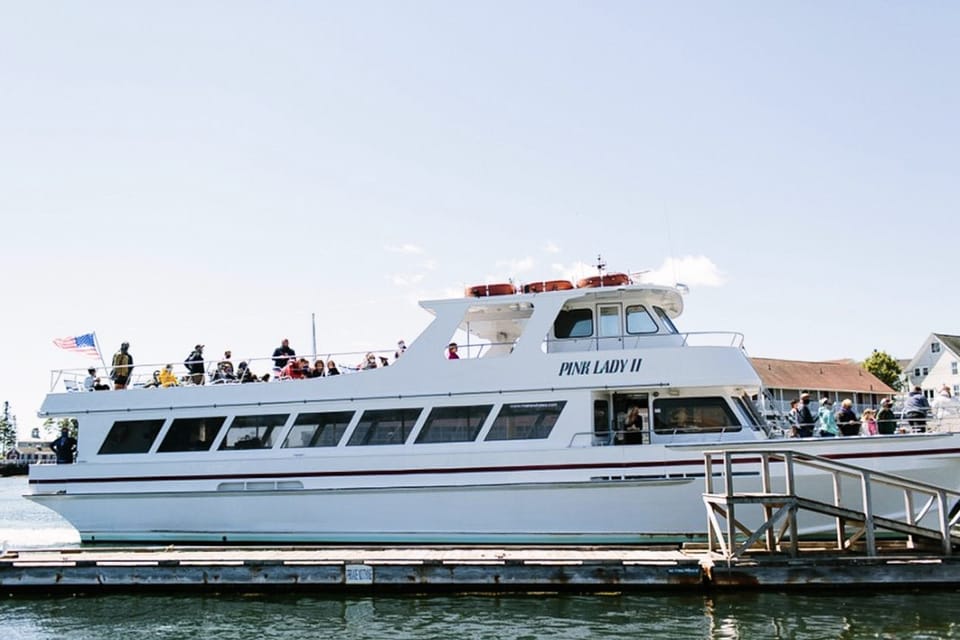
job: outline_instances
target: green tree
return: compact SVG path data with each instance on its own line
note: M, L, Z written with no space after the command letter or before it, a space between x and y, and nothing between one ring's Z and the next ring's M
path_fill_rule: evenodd
M5 457L8 452L16 447L17 441L17 433L15 416L11 416L9 402L3 402L3 410L0 416L0 452Z
M898 362L891 356L885 352L874 349L872 353L863 363L863 368L897 391L901 391L901 379L902 369Z
M52 418L47 418L42 425L43 435L47 440L55 440L59 435L61 428L65 427L69 429L70 435L75 438L77 437L78 427L78 421L74 418L62 418L55 420Z

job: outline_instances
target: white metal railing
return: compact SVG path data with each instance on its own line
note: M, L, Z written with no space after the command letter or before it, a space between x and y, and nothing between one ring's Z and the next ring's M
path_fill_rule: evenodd
M908 546L913 546L917 537L934 538L940 542L943 553L950 556L959 538L951 533L960 521L960 491L792 450L734 451L704 452L706 484L704 498L708 513L708 539L711 550L717 546L729 558L737 557L765 537L767 551L776 550L788 531L792 553L796 554L798 541L797 511L801 508L835 518L836 543L839 549L849 549L861 538L865 539L868 555L876 555L875 529L881 528L907 535ZM813 474L798 475L798 466L829 476L832 487L831 502L826 502L823 495L808 496L805 492ZM759 492L737 492L736 480L748 477L756 483L756 475L733 472L738 463L759 464L761 486ZM753 529L737 518L736 504L761 504L763 511L762 525ZM888 499L892 497L889 492L900 492L903 503L903 514L877 513L877 495ZM783 464L782 487L775 487L771 464ZM853 481L858 489L852 497L842 491L844 479ZM714 464L720 465L721 486L717 488L714 476ZM746 539L737 547L737 532ZM848 537L846 528L852 525L855 529ZM721 526L719 518L725 518L727 526ZM781 527L778 534L774 526L779 523Z

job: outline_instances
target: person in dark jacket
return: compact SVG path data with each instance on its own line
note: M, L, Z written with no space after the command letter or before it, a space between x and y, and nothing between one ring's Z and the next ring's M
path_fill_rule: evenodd
M926 417L930 407L929 403L920 386L915 386L905 399L903 408L904 414L913 430L919 432L925 432L926 428Z
M809 406L810 400L810 393L802 393L800 397L800 401L797 412L797 432L799 437L813 437L814 433L814 426L817 419L812 413Z
M285 338L282 341L281 345L275 349L272 356L274 361L274 371L281 370L287 365L290 358L296 355L294 350L289 345L289 340Z
M851 399L847 398L842 401L841 408L836 415L836 420L841 432L845 436L850 436L859 435L861 426L860 422L856 413L853 409L853 403Z
M53 442L50 446L53 451L56 455L57 464L70 464L74 462L74 458L77 446L77 440L70 436L68 427L62 427L60 437Z
M892 409L892 401L888 398L881 401L881 408L877 414L877 425L879 435L891 435L896 433L897 422L895 414Z
M198 343L190 354L189 354L184 362L184 365L190 374L192 383L196 385L203 385L205 382L205 371L203 351L204 345Z

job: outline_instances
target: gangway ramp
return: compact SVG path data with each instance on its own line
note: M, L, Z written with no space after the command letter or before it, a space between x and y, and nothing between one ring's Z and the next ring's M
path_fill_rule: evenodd
M709 451L704 453L706 486L703 498L707 511L708 547L731 561L752 550L785 551L795 557L800 547L800 519L832 521L832 526L820 527L829 534L832 527L837 550L850 551L861 543L869 556L877 556L878 531L904 538L907 549L914 549L920 544L934 544L948 557L960 546L960 534L956 529L960 516L960 510L951 507L960 501L960 491L818 456L787 449L741 451L731 450ZM760 491L756 490L757 474L742 471L759 467ZM742 490L747 481L752 483L751 490ZM833 486L830 502L824 500Z

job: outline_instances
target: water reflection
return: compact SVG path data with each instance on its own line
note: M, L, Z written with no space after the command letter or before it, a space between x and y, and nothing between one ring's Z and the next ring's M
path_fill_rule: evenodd
M557 595L361 597L306 595L105 596L101 597L6 600L0 604L0 627L6 640L22 638L56 638L65 640L136 636L140 640L160 638L287 638L335 636L339 639L393 638L522 640L536 638L696 638L727 639L766 638L795 640L830 638L958 638L955 591L844 596L833 592L821 595L767 593L702 595Z

